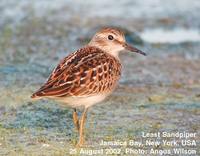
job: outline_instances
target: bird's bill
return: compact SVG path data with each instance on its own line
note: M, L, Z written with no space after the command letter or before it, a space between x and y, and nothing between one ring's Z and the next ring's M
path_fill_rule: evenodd
M145 56L148 55L146 53L130 45L126 43L125 44L124 42L123 47L127 50L141 54Z

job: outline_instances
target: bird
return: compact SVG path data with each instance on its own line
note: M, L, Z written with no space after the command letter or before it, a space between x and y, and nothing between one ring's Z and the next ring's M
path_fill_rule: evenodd
M117 85L119 81L121 74L122 67L119 55L121 51L125 50L141 54L146 56L146 53L127 43L123 31L118 28L110 27L106 27L108 28L103 28L96 32L96 33L92 38L89 43L76 51L70 54L60 61L58 65L54 69L46 81L36 92L32 94L31 98L38 99L45 98L54 100L59 102L68 107L71 107L73 110L72 116L74 125L79 135L79 139L77 142L77 147L84 146L85 142L85 125L87 113L89 108L94 105L101 102L113 92ZM79 118L77 110L79 108L83 108L82 114Z

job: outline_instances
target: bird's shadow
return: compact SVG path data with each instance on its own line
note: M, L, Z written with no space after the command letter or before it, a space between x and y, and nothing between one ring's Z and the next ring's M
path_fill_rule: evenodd
M69 132L69 133L74 130L72 118L72 110L67 108L62 108L55 104L44 102L46 101L42 101L35 103L31 103L31 102L16 109L13 118L8 120L4 126L8 128L26 128L48 130L59 132Z

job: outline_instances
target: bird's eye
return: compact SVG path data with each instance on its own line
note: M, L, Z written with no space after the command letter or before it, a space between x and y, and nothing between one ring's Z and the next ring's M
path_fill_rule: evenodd
M115 39L114 38L112 35L108 35L108 39L111 40Z

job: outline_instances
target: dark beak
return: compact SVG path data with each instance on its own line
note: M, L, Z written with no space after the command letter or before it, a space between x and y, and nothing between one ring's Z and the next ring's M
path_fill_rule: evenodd
M123 47L127 50L141 54L145 56L147 55L147 54L140 50L126 43L125 44L124 42Z

